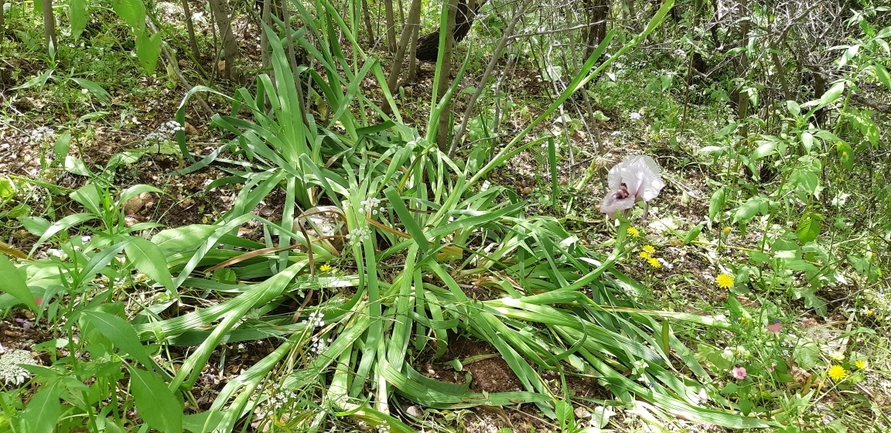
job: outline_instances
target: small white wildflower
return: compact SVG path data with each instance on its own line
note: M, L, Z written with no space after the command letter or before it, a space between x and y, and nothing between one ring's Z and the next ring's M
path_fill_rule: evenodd
M65 259L67 258L67 254L63 251L58 249L53 249L51 248L46 251L47 255L52 257L56 257L64 260Z
M86 244L90 242L92 238L92 237L88 235L85 235L81 237L81 242L84 244Z
M346 236L346 238L350 246L360 244L365 240L369 239L372 231L368 228L359 227L350 231Z
M169 120L161 125L158 129L159 131L164 132L169 134L173 134L179 131L184 131L184 127L174 120Z
M30 372L20 367L19 364L38 365L37 363L28 351L15 349L5 353L0 358L0 379L7 385L19 386L30 380Z
M314 311L303 321L310 326L315 327L322 327L326 324L323 319L323 313L320 311Z
M329 344L334 340L330 336L328 339L320 338L315 336L311 338L310 352L311 351L316 354L320 354L327 349Z
M36 144L53 141L55 139L56 135L55 131L51 128L46 126L41 126L31 131L30 136L31 141Z
M359 212L364 214L366 212L370 213L375 216L379 211L381 200L377 198L369 198L360 202L360 207L358 210Z
M636 112L632 112L629 114L629 118L634 121L640 120L642 117L640 113Z

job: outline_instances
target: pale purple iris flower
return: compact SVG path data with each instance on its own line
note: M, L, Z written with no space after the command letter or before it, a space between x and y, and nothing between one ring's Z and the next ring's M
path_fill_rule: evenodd
M607 214L614 219L618 213L632 208L638 200L643 200L645 204L644 217L647 213L646 203L656 197L665 184L661 177L661 167L649 156L643 155L625 156L622 162L613 167L608 174L608 181L609 191L601 203L600 211Z

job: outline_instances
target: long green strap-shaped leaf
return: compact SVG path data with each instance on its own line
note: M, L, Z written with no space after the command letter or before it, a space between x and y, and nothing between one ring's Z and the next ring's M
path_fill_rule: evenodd
M176 389L184 384L189 388L193 387L195 381L213 352L221 343L224 337L250 310L266 303L280 295L288 288L291 281L309 262L301 261L290 266L278 274L257 285L250 291L242 294L227 303L228 310L225 316L210 335L183 364L170 384L170 389Z

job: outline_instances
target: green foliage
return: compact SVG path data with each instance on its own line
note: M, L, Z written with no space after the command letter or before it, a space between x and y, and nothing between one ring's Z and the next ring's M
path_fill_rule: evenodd
M35 347L51 363L26 368L33 376L31 388L0 392L4 423L22 431L128 430L231 431L248 424L262 430L323 431L344 420L404 432L416 430L390 406L395 396L433 411L531 403L561 431L585 431L573 406L582 400L568 390L567 378L586 377L613 396L595 407L587 431L605 428L615 408L635 407L645 400L655 416L739 428L814 426L810 411L830 386L847 391L865 378L862 355L827 359L825 342L804 333L780 332L801 318L789 307L795 301L822 316L831 311L824 291L854 273L860 282L873 285L883 277L873 230L891 223L878 217L868 228L850 226L853 205L889 209L891 192L875 185L862 191L842 188L838 177L861 169L864 157L882 146L882 121L874 110L849 105L862 76L889 87L881 50L890 31L871 29L865 18L857 21L865 36L842 49L839 64L850 69L823 94L810 100L776 102L779 109L722 123L707 135L700 154L710 161L713 191L702 196L701 219L659 235L685 253L709 243L721 274L715 284L729 292L714 309L728 314L701 315L642 304L656 289L673 288L654 273L642 275L628 258L642 249L654 269L660 264L627 220L618 221L611 241L598 244L566 229L561 218L535 215L509 186L487 184L487 176L521 152L536 149L551 189L541 200L558 209L561 153L554 137L533 132L577 92L587 91L601 109L647 116L642 139L680 148L683 134L698 133L705 123L686 119L674 98L682 97L678 70L660 70L632 83L616 75L590 89L586 85L626 61L666 17L674 2L665 2L637 35L613 30L547 108L516 113L529 123L510 143L497 143L494 116L484 112L469 123L470 140L481 140L464 160L453 160L434 145L435 127L449 97L455 97L467 60L447 95L433 95L425 133L408 126L385 88L380 62L359 49L355 15L347 26L328 0L294 4L303 28L268 28L273 69L230 95L203 86L192 89L181 103L180 122L188 102L201 92L229 102L229 114L213 116L211 125L227 135L223 146L196 162L180 134L179 150L192 164L182 174L224 161L226 175L209 186L242 185L230 211L213 223L165 229L149 223L127 226L123 209L128 199L159 189L141 184L120 190L114 184L114 171L137 160L149 150L123 151L98 169L69 154L72 135L64 132L51 146L60 167L91 180L68 195L80 209L63 217L18 215L22 225L37 238L31 253L54 247L46 259L14 262L0 256L0 276L5 282L0 308L24 305L59 335ZM444 359L456 334L490 344L517 377L519 391L481 392L418 372L419 360L451 363L460 372L465 359ZM277 347L226 383L206 410L195 399L205 367L233 344L272 341ZM747 76L735 83L712 82L706 93L719 102L733 86L759 107L765 90ZM134 33L145 32L142 1L116 1L112 5ZM879 290L865 290L853 313L873 317L889 303ZM139 33L135 43L142 67L150 71L161 36ZM251 213L261 201L284 196L282 214L266 218ZM74 35L83 31L86 1L71 0L69 12ZM70 76L70 80L106 104L109 97L98 83ZM730 244L730 224L758 239L751 248ZM18 183L1 178L0 200L14 200ZM260 242L236 236L249 222L259 223ZM306 51L311 67L292 64L291 43ZM370 76L383 88L376 101L366 93ZM28 86L45 86L55 73L50 70L33 79ZM593 163L576 188L584 188L597 173ZM855 328L839 339L874 334L869 328ZM836 113L834 124L813 121L824 112ZM561 125L572 132L582 131L581 119ZM702 118L724 119L727 111L717 108ZM755 43L735 51L761 55ZM338 32L352 45L342 49ZM710 239L712 228L726 229Z

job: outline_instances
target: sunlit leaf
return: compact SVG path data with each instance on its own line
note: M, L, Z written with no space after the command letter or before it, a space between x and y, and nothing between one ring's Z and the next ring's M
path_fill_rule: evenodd
M37 311L38 309L34 296L28 287L25 279L22 274L5 255L0 254L0 281L4 281L0 289L2 291L10 294L33 311Z
M873 66L877 77L879 81L883 84L889 89L891 89L891 76L888 71L885 67L879 64L876 64Z
M220 227L210 225L194 224L169 229L159 232L152 237L151 241L159 247L164 252L189 250L195 248L206 240L208 236Z
M57 421L61 413L61 403L60 398L64 389L61 378L54 378L45 383L36 394L33 395L21 415L23 426L22 431L26 431L36 433L51 433L56 431Z
M136 268L169 290L174 291L174 284L167 263L166 257L160 248L150 241L140 238L132 238L125 248L125 252L130 260Z
M155 374L130 366L130 383L139 416L152 428L167 433L181 433L183 429L183 413L184 405L170 390L165 382Z
M823 216L820 214L812 212L806 212L800 219L796 233L800 242L803 243L807 243L813 241L819 235Z
M133 358L148 368L153 368L154 364L146 352L131 324L119 317L108 313L96 311L85 311L81 314L87 320L104 336L116 347Z
M141 30L145 28L145 23L146 13L144 4L142 0L112 0L112 6L116 14L135 30Z

